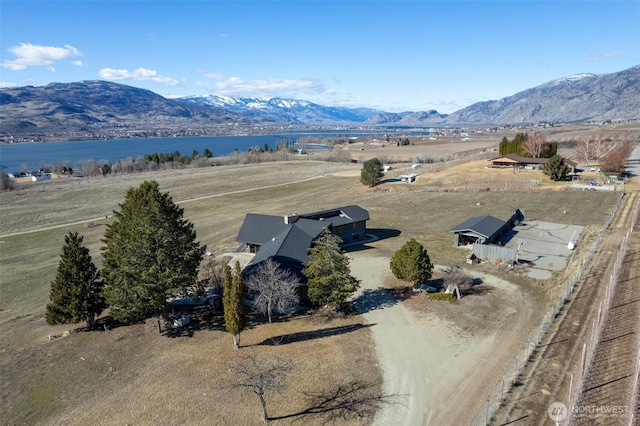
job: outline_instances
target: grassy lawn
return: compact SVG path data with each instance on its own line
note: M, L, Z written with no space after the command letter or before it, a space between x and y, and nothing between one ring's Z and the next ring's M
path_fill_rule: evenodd
M48 327L44 320L44 311L66 232L79 231L99 267L100 249L106 217L123 201L126 189L153 178L185 209L185 216L195 224L199 240L212 251L237 245L234 239L247 212L283 215L307 212L356 203L370 211L369 229L388 237L374 244L378 256L391 256L407 239L414 237L426 247L434 264L464 263L466 252L453 247L450 228L472 216L489 214L505 220L519 207L527 218L598 228L612 208L617 194L592 191L538 190L523 192L445 192L426 184L404 185L384 184L370 190L359 183L359 165L302 161L219 167L29 185L0 197L0 260L0 408L8 424L91 424L158 424L170 419L192 424L222 424L259 424L260 408L254 395L222 394L215 389L228 378L228 364L234 356L230 336L224 332L221 319L210 313L201 313L199 326L187 335L174 338L158 335L153 322L114 329L108 332L78 332L49 341L48 334L61 334L72 327ZM335 419L346 412L323 405L322 398L334 394L348 399L346 389L355 385L357 401L366 401L380 394L380 376L368 330L359 317L338 318L325 322L313 317L302 316L268 325L256 320L242 338L243 345L258 345L259 352L292 358L297 365L286 392L273 397L271 413L281 424L323 424L334 421L343 424L369 424L373 413L358 405L362 418ZM285 335L308 336L280 346L260 345L271 337ZM512 276L506 271L494 271L525 285L537 285L525 278ZM11 236L7 234L66 224L68 226ZM69 224L97 218L90 223Z

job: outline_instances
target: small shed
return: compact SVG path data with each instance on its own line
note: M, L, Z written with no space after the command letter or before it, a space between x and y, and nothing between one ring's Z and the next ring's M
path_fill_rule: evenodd
M476 254L472 252L467 257L467 263L470 264L476 264L480 263L480 260Z

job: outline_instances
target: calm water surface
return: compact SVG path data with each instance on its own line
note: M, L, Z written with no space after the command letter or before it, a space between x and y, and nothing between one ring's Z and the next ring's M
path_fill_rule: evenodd
M190 155L196 149L201 155L205 149L209 149L215 156L222 156L233 153L236 149L240 152L245 152L253 147L263 148L266 143L270 149L274 149L279 142L291 141L295 142L301 135L265 135L263 136L211 136L189 137L145 138L88 141L75 141L35 143L0 144L0 164L8 171L16 171L37 170L43 166L61 164L79 167L83 161L92 160L114 164L118 159L137 158L147 154L160 153L169 153L178 151L183 155Z

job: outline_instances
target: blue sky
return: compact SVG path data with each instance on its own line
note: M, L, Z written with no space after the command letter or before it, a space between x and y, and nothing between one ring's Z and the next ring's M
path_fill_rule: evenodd
M101 79L148 89L167 97L210 94L232 96L299 98L329 106L370 107L393 112L435 109L447 114L476 102L505 97L554 79L580 73L601 74L620 71L640 64L640 1L437 1L111 1L0 1L0 85L6 87Z

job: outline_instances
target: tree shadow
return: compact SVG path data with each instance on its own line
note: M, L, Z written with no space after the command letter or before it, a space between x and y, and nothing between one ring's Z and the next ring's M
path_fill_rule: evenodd
M177 305L170 308L169 321L164 323L163 327L167 328L163 331L164 335L169 338L188 337L192 337L196 331L208 330L225 331L224 315L222 309L213 309L208 305L197 306L185 305ZM183 326L179 326L175 325L174 320L179 318L183 315L189 316L189 323ZM247 328L251 328L252 319L252 315L248 314Z
M208 305L176 305L168 307L168 319L158 319L154 317L153 323L155 329L159 326L163 335L170 338L181 337L192 337L196 331L205 330L213 330L226 331L222 309L213 309ZM118 321L109 315L106 315L97 319L92 327L88 328L84 327L76 329L76 331L109 331L121 327L125 327L132 325ZM174 325L173 321L183 315L189 316L189 323L181 327ZM251 327L253 315L249 313L247 329Z
M356 298L352 301L352 305L355 311L359 314L364 314L374 310L387 308L396 305L398 302L398 298L394 295L392 290L381 287L374 289L366 289Z
M366 231L367 236L367 240L363 241L360 243L351 243L341 248L347 253L373 249L373 247L367 244L369 243L399 236L402 231L394 229L376 228L367 228Z
M345 384L341 384L334 388L313 393L308 391L303 393L309 407L301 411L277 417L270 417L270 420L277 420L297 418L303 421L306 416L320 415L324 417L324 423L330 423L358 419L373 418L381 404L398 404L405 397L401 395L384 395L380 393L379 388L376 384L357 381L353 381Z
M494 291L494 288L489 286L476 285L472 285L468 290L464 292L464 295L469 295L484 296L490 294Z
M441 289L444 288L444 279L442 278L434 278L436 279L431 279L426 282L426 285L429 286L433 287L437 289Z
M378 238L378 240L383 240L385 239L397 237L401 235L401 231L396 229L378 228L367 228L367 233L372 234Z
M276 346L311 340L348 333L358 330L365 327L369 327L376 324L369 324L365 325L359 324L350 325L300 332L276 336L268 338L257 344L260 345Z
M92 325L88 326L84 326L78 327L73 329L74 332L83 332L102 331L106 331L127 325L113 319L110 315L106 315L95 319Z

